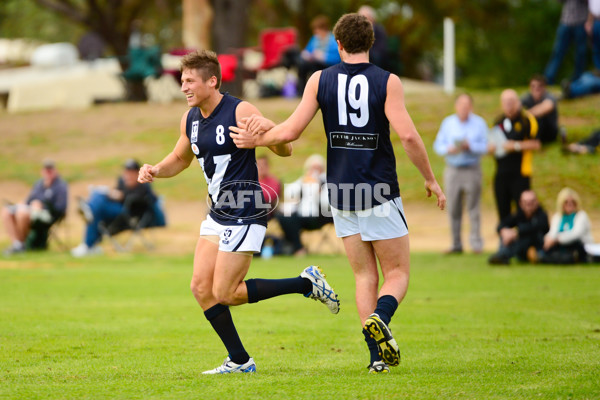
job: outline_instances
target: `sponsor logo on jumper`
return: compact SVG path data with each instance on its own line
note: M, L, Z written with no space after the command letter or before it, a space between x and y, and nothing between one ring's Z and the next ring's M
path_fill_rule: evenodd
M360 133L338 132L330 132L330 144L332 148L341 148L363 150L374 150L378 148L378 143L379 133Z
M194 154L197 155L199 154L199 149L197 145L195 144L197 143L192 143L191 147Z

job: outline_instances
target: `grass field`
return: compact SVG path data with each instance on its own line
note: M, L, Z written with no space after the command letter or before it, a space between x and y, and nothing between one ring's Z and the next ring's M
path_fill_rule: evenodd
M402 364L386 376L370 376L365 368L368 360L354 303L353 279L344 256L311 256L303 260L284 258L254 261L248 277L286 277L298 274L307 263L321 264L341 298L341 314L331 315L324 306L295 294L233 309L233 316L247 349L257 362L259 372L250 376L200 376L200 371L218 366L227 354L188 290L192 256L119 255L77 260L56 252L0 259L0 399L150 399L155 398L246 399L387 399L410 398L506 399L525 398L566 399L600 399L600 268L588 267L528 267L492 268L486 265L485 256L469 255L450 257L424 253L413 254L411 286L391 325L402 349Z
M0 258L0 399L192 399L396 399L400 398L459 399L600 399L600 267L488 267L485 254L449 257L423 252L414 254L411 287L391 326L400 344L404 361L387 376L369 376L366 369L368 359L354 303L352 277L344 256L311 256L300 261L286 258L255 261L248 277L280 278L295 275L310 262L322 265L341 297L343 311L333 317L324 306L294 295L234 309L233 314L245 346L258 363L258 373L251 376L201 376L199 372L219 365L227 354L189 292L192 246L203 214L200 206L207 192L198 164L174 179L157 181L155 188L166 200L169 227L159 236L157 251L150 254L110 255L82 260L54 252ZM82 223L75 210L75 195L86 196L89 183L113 185L125 159L133 156L150 163L160 160L174 145L184 102L168 104L106 104L86 110L64 110L10 115L0 109L0 197L20 202L39 175L39 160L52 156L70 185L70 211L62 233L73 247L81 240ZM600 226L600 181L597 156L564 156L556 144L534 155L533 186L547 210L552 213L557 192L566 184L578 190L595 227ZM396 136L392 135L398 158L397 170L411 228L413 247L439 252L447 247L449 234L445 215L433 214L434 205L424 200L421 176L405 155ZM453 97L439 92L421 92L418 86L406 94L407 107L428 149L433 169L441 182L444 160L430 149L443 117L453 112ZM317 116L294 147L294 156L272 162L272 172L286 183L298 178L307 155L325 152L321 118ZM570 142L583 138L599 127L600 95L560 103L560 124L567 128ZM495 249L495 215L491 184L495 166L491 157L484 157L482 205L484 216L483 234L492 233L487 250ZM499 111L499 89L474 92L475 109L490 125ZM298 102L274 98L253 101L265 115L280 122L290 114ZM0 248L9 244L4 229L0 229Z

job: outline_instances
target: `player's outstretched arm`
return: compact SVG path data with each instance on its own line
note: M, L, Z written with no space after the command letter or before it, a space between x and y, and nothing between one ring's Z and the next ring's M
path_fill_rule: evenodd
M307 84L301 101L297 108L287 120L277 126L271 121L257 114L250 115L245 121L238 120L238 127L230 127L231 135L237 147L242 148L252 148L260 146L269 146L291 142L299 138L303 131L313 118L319 107L317 99L318 84L320 77L320 70L312 75Z
M275 125L273 122L263 117L259 110L255 106L248 102L245 101L240 103L236 109L236 121L238 121L239 132L242 136L246 136L247 139L252 139L248 136L251 136L247 129L247 121L252 116L262 119L263 125L263 129L269 129ZM289 143L279 143L268 146L271 151L280 156L285 157L292 155L292 145ZM236 138L232 136L236 145ZM239 137L237 141L240 141Z
M188 111L183 116L180 125L180 136L173 151L166 156L162 161L155 165L145 164L139 169L138 182L143 183L153 182L154 178L166 178L174 176L178 174L189 166L194 157L190 147L190 142L186 135L186 124Z
M406 153L411 161L417 168L425 180L425 186L427 197L430 197L432 193L436 195L438 207L442 210L445 208L446 198L441 188L437 182L429 161L426 149L422 140L416 129L412 120L405 107L402 84L398 76L391 74L388 80L387 89L387 96L385 104L385 113L392 127L397 133L401 140Z

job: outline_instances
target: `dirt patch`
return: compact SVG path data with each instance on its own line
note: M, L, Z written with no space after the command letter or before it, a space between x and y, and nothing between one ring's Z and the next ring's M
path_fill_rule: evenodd
M156 247L153 252L157 254L184 254L192 252L198 237L199 227L207 212L206 204L202 201L178 201L166 199L165 206L169 227L148 230L145 234ZM447 213L437 210L433 201L424 200L423 203L409 202L404 204L408 224L410 231L411 249L415 251L442 251L450 247L450 233ZM75 183L70 186L68 216L58 232L70 247L74 247L83 239L84 222L77 212L77 196L88 197L89 185L114 185L114 179L102 179L83 183ZM302 238L310 251L324 253L343 253L343 246L341 240L335 236L334 226L330 225L325 228L325 233L320 231L304 232ZM486 251L494 251L497 246L497 236L495 230L497 222L495 209L482 209L482 235L484 239ZM29 187L19 182L0 182L0 192L3 197L18 202L25 198L29 191ZM464 215L463 240L466 252L470 250L468 246L468 220ZM282 234L275 221L269 225L268 232L277 235ZM8 238L2 226L0 233L0 243L8 245ZM590 216L593 221L600 221L600 211L590 211ZM600 224L595 224L593 233L596 239L600 238ZM140 242L135 242L134 251L140 252L146 251ZM116 238L125 243L130 233L124 233ZM109 253L113 251L109 243L104 243L103 248Z

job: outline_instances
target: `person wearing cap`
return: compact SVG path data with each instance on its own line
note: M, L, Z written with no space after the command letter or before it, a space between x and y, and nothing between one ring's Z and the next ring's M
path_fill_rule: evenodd
M132 207L137 207L141 204L147 207L151 207L156 217L164 222L164 216L157 206L157 197L151 188L150 184L142 184L137 181L140 165L135 159L129 159L124 163L122 172L118 179L116 187L111 189L105 186L96 186L92 188L89 199L78 198L78 208L86 223L82 243L70 251L74 257L81 257L89 255L103 253L99 244L102 238L102 233L100 227L101 223L108 227L122 218L123 215L132 212Z
M2 218L5 229L11 241L11 246L3 253L7 255L23 252L27 249L37 249L46 248L47 236L50 226L65 215L67 207L68 185L59 175L54 162L49 159L45 159L42 164L41 177L34 185L29 195L23 204L13 204L8 201L6 206L2 210Z

